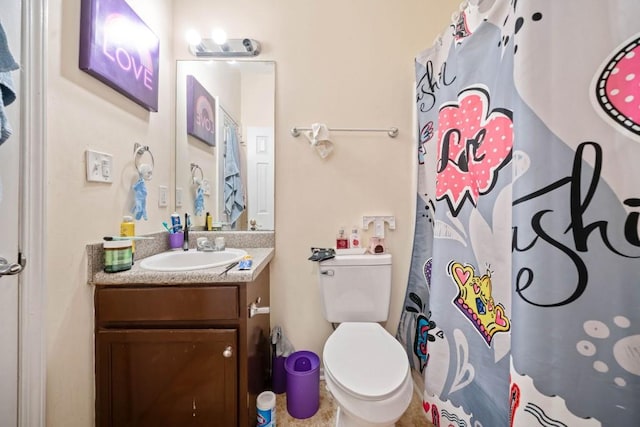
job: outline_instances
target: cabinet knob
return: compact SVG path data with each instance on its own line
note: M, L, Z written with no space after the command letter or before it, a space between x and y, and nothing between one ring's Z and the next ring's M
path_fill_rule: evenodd
M223 357L228 358L232 357L233 353L233 350L231 346L227 346L223 352Z

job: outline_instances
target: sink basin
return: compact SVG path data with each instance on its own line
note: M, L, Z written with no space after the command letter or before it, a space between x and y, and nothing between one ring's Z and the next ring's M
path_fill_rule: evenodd
M147 270L160 271L188 271L223 266L242 259L248 253L241 249L236 249L228 248L223 251L204 252L193 249L186 251L181 250L164 252L143 259L140 263L140 267Z

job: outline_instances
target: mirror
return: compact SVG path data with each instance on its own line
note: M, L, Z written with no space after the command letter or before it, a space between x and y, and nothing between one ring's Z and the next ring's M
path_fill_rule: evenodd
M205 213L209 211L215 226L222 226L222 230L274 230L274 165L275 63L270 61L186 60L177 61L176 84L176 154L175 158L176 196L175 212L191 214L192 224L195 229L206 226ZM203 206L201 214L195 215L197 206Z

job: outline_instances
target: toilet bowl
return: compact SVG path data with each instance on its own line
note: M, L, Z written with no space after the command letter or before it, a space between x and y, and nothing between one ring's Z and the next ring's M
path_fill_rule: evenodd
M326 342L323 351L323 360L325 381L338 406L336 421L336 427L393 426L407 409L412 399L413 387L407 356L399 342L378 323L358 322L348 322L340 324Z

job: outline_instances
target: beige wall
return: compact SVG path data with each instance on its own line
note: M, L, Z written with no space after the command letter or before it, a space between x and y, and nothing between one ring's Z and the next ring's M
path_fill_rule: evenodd
M134 142L151 147L155 160L153 179L147 186L148 221L137 221L136 230L140 234L161 230L161 221L170 215L168 208L158 209L158 184L173 187L170 163L173 150L173 76L175 68L170 33L172 4L170 0L137 0L128 2L160 38L161 53L159 112L150 113L78 68L79 25L80 1L53 0L48 3L47 138L47 227L48 279L46 303L47 353L47 427L84 427L93 425L94 410L93 321L93 288L86 284L86 244L100 241L104 235L118 234L121 218L131 207L130 188L137 176L133 160ZM86 183L84 154L87 148L114 155L113 184Z
M437 33L444 29L459 1L409 0L394 2L382 0L320 1L281 0L248 1L176 0L174 7L171 0L128 0L131 5L161 39L160 112L150 113L78 69L79 2L49 1L47 188L48 256L47 319L47 427L93 426L93 289L86 284L86 244L118 231L119 219L130 208L130 187L137 175L133 163L133 143L139 142L152 148L156 166L147 201L149 220L136 222L137 233L157 232L172 211L174 186L172 170L173 138L174 59L190 59L183 41L186 27L195 27L204 33L214 26L224 27L230 37L253 37L264 45L260 59L276 60L276 256L272 265L272 323L282 325L295 347L319 352L331 329L321 316L316 280L316 264L306 260L310 246L333 246L337 227L362 223L362 215L396 215L397 229L387 233L387 245L394 256L393 299L388 328L394 334L405 290L412 239L414 185L412 173L415 151L412 138L413 56L430 45ZM308 126L313 122L323 122L334 127L399 127L400 135L394 140L382 134L334 133L335 151L326 161L315 155L304 138L293 138L288 131L293 126ZM86 183L84 153L87 148L114 154L114 183L110 185ZM171 208L157 208L158 184L171 188Z

